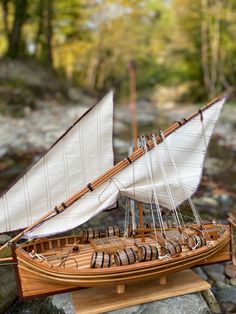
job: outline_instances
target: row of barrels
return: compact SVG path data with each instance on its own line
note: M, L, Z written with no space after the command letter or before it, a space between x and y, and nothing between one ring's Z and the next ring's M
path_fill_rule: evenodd
M137 261L142 262L155 260L159 258L159 253L157 248L155 245L147 244L137 245L137 251L132 248L127 248L118 252L114 254L114 259L116 266L123 266L132 264ZM112 263L112 255L104 252L93 252L91 259L91 268L102 268L111 267ZM172 240L168 240L165 244L161 246L161 256L168 255L172 257L178 256L182 252L182 248L180 244L176 241ZM207 245L203 237L197 235L193 235L188 238L188 245L190 249L195 249Z
M97 230L93 228L88 228L83 230L82 233L82 242L84 243L88 243L93 239L107 237L116 236L120 237L121 236L121 232L119 227L117 226L108 226L105 231Z
M121 230L120 230L119 226L108 226L105 230L105 232L103 231L92 228L88 228L83 230L82 233L82 242L84 243L88 243L92 239L105 237L116 236L120 237L122 234ZM165 227L170 228L176 227L172 220L169 220L165 222ZM153 224L152 223L146 225L146 228L153 228ZM130 229L129 235L131 236L132 234L132 230ZM156 228L160 228L159 227L156 223Z

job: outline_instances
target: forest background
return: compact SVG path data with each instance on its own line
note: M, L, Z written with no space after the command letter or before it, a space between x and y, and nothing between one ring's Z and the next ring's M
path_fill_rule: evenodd
M37 0L33 1L25 0L0 0L0 56L12 59L35 60L45 67L50 68L59 76L85 91L94 94L104 94L111 86L116 89L119 97L127 97L129 92L128 86L129 82L127 66L130 61L135 63L137 71L137 85L139 93L144 95L161 86L180 86L180 100L196 102L214 96L223 90L234 86L236 81L236 2L232 0L115 0Z

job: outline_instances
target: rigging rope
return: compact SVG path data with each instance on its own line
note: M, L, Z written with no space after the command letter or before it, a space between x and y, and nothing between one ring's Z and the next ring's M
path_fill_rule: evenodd
M153 208L152 196L148 188L148 192L149 200L150 208L153 224L154 231L156 243L158 248L159 246L159 244L157 240L158 239L157 237L157 233L155 219L154 215ZM148 184L148 178L147 167L146 169L146 178ZM161 228L161 224L160 222L160 226ZM146 154L145 155L146 157Z
M194 215L196 221L198 225L202 225L201 222L198 212L196 210L191 198L192 197L188 195L186 188L184 184L181 176L177 168L175 161L167 144L165 136L163 132L164 131L160 131L160 135L166 148L168 154L170 158L172 164L174 168L175 172L177 176L177 181L178 179L179 184L182 188L186 198L188 201Z
M144 156L147 164L150 176L150 179L152 186L156 208L157 213L160 225L161 230L164 237L165 239L166 237L166 235L164 223L162 217L159 203L158 199L154 182L153 175L152 166L147 157L148 150L147 149L147 145L145 137L142 137L141 140L142 146L145 152ZM154 221L154 229L155 227L155 219ZM156 238L157 240L157 236L155 233ZM152 201L151 197L150 200ZM151 154L150 157L151 159ZM147 177L148 179L148 176ZM152 208L151 209L152 211Z
M172 204L173 210L175 214L177 220L177 224L181 229L181 225L176 208L175 202L172 194L168 180L165 169L163 164L162 159L158 151L156 139L154 133L152 136L152 140L153 140L156 151L156 155L160 166L161 172L165 182L165 187L166 185L167 192Z

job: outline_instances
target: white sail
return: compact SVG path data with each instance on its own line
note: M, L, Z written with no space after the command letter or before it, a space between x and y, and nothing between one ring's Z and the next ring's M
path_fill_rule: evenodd
M55 144L23 177L0 198L0 232L5 232L27 227L37 220L57 205L80 189L95 177L99 176L109 168L113 166L114 161L113 154L112 136L113 130L113 94L110 93L83 115Z
M91 192L87 193L61 213L49 219L35 229L28 233L27 237L38 237L43 236L49 233L56 233L68 230L80 225L111 205L121 196L125 196L140 201L147 203L153 202L154 189L158 199L159 204L172 210L174 201L174 206L178 206L196 191L202 176L203 165L205 153L216 122L225 99L223 98L213 105L180 127L166 138L165 142L162 142L105 182L100 186ZM175 170L167 148L169 149L178 171L178 176ZM166 178L161 169L161 165L164 166ZM167 184L171 192L171 198L167 190ZM203 118L203 125L201 121L201 114Z

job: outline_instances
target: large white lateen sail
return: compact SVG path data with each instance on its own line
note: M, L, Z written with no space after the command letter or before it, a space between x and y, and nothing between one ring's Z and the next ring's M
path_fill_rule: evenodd
M159 205L163 206L171 210L178 206L195 192L200 182L202 174L204 158L209 141L213 131L214 126L219 116L225 98L221 98L210 106L201 111L192 118L178 127L157 145L114 175L109 177L105 182L93 190L87 193L59 214L47 220L26 235L30 238L43 236L48 234L52 234L64 231L80 225L116 202L121 196L125 196L135 200L147 203L158 201Z
M53 208L57 204L62 202L84 186L88 182L105 172L108 168L112 167L114 162L112 141L113 125L113 95L111 91L107 96L103 98L100 102L85 113L52 147L26 174L0 198L0 232L5 232L27 227L33 223Z

